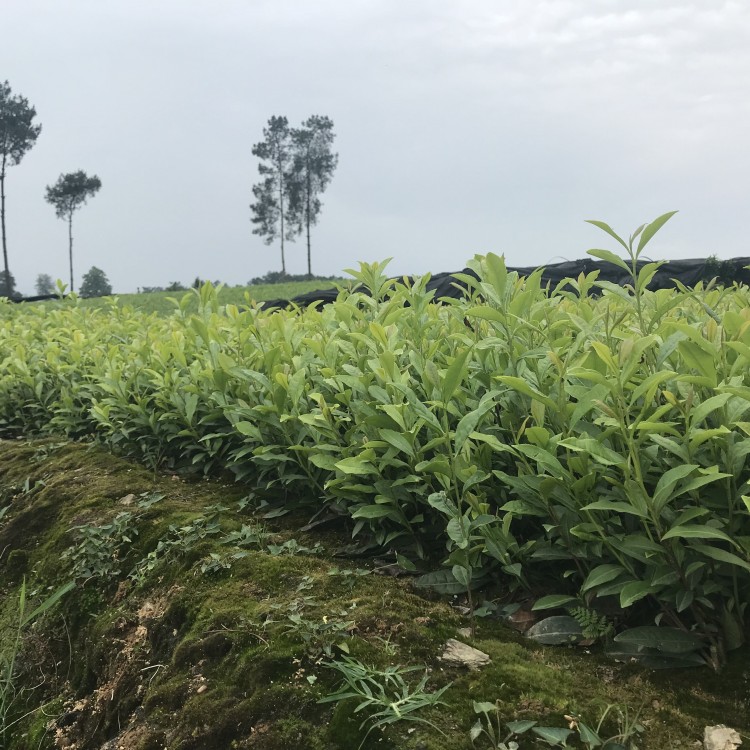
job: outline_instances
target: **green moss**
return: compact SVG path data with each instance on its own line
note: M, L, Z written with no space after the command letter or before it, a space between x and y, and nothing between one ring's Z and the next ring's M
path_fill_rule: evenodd
M126 579L127 571L168 535L170 525L188 525L218 502L228 506L247 490L204 481L191 483L151 472L81 443L51 447L49 442L0 441L0 493L12 507L0 525L0 541L9 546L0 569L0 584L8 593L0 610L0 627L11 620L13 592L21 576L39 589L64 582L69 569L59 555L76 540L70 529L82 523L104 523L125 507L136 514L138 533L126 551L119 579L88 581L65 599L34 631L34 648L47 649L71 685L50 679L35 696L40 703L52 697L61 713L63 698L81 700L83 708L66 712L71 726L62 727L81 750L94 750L131 726L140 731L127 740L137 750L198 750L205 747L330 750L351 750L361 743L363 713L353 714L357 701L318 705L318 699L336 690L340 677L295 629L288 615L297 612L314 624L334 619L356 623L346 642L353 656L371 664L425 665L430 671L429 690L453 683L443 696L446 705L419 714L444 731L404 722L371 734L364 748L419 750L470 750L468 732L475 719L472 701L499 701L503 721L528 718L563 727L565 713L576 712L595 722L608 702L627 706L631 716L639 711L649 729L638 745L646 750L667 748L699 738L705 724L724 722L746 733L750 730L748 649L733 655L727 669L718 676L704 669L654 674L577 650L536 646L493 620L480 620L473 645L491 655L491 664L477 673L448 668L437 659L446 640L467 623L445 603L414 592L408 580L375 575L337 576L334 569L364 564L325 556L275 556L252 548L220 575L201 575L200 560L211 552L230 553L215 535L156 565L138 584ZM295 531L304 519L289 517L274 522L278 539L295 538L310 547L318 540ZM165 499L146 510L120 503L125 496L158 491ZM34 713L20 730L44 748L44 726ZM233 510L220 516L223 529L237 528L244 519ZM324 539L328 554L349 540L329 530ZM616 731L614 712L607 731ZM27 748L17 741L12 750Z

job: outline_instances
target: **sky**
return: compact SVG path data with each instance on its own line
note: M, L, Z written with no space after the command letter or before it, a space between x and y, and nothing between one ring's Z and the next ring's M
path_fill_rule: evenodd
M503 253L509 265L538 265L580 258L592 247L615 249L614 242L584 220L603 219L623 234L669 210L680 210L648 247L652 259L750 256L746 224L750 194L750 3L697 0L75 0L1 0L0 77L34 106L43 130L34 148L6 176L9 265L21 293L32 294L38 273L68 279L67 228L43 197L61 173L83 170L101 177L102 190L74 215L75 285L92 265L104 270L117 293L201 277L234 285L281 268L279 247L251 233L252 185L260 180L252 150L270 116L285 115L294 127L314 113L334 121L339 162L312 237L313 273L331 275L358 264L392 258L389 269L395 275L460 270L474 254ZM306 273L306 246L302 237L287 247L287 272Z

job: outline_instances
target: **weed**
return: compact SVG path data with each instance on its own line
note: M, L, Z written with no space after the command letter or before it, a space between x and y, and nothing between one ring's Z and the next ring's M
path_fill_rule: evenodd
M24 632L37 618L54 607L64 595L74 588L74 583L70 582L62 586L50 595L37 607L30 612L27 611L27 589L25 579L21 584L16 612L15 623L8 638L4 637L0 651L0 739L3 745L8 738L8 732L13 726L27 717L38 708L14 718L15 707L23 692L16 684L16 663L22 648Z
M262 549L266 544L271 535L263 524L252 522L251 523L242 525L240 529L228 533L220 539L221 543L226 545L244 548L253 548Z
M171 525L165 538L159 540L155 549L137 563L129 575L129 577L138 583L142 582L149 572L168 561L185 555L206 539L213 537L221 533L221 528L218 519L199 516L191 522L182 526Z
M210 553L208 557L204 558L200 565L200 572L205 575L214 575L230 569L233 561L245 557L248 553L240 551L232 555L228 556L217 553Z
M537 721L529 720L515 720L505 724L507 732L502 731L502 720L500 714L500 700L495 703L485 702L473 702L474 712L480 716L470 730L470 738L473 746L478 748L477 741L483 739L482 747L488 750L518 750L519 744L513 739L530 731L540 740L550 747L569 747L568 742L571 737L577 734L578 740L585 750L593 750L598 747L604 750L637 750L633 740L646 729L638 720L639 711L632 715L627 707L621 707L613 704L607 705L601 714L595 727L584 722L581 716L575 714L565 715L566 727L539 726ZM604 722L613 711L617 713L618 733L608 737L603 736L602 729Z
M147 510L164 499L165 495L158 492L144 492L139 495L139 499L137 502L137 507L143 510Z
M294 539L290 539L280 545L272 544L267 545L266 550L271 556L290 555L316 555L324 553L324 549L320 542L316 542L312 547L307 547L302 545Z
M134 518L132 513L125 511L117 514L111 522L100 525L84 525L73 527L72 531L77 532L80 540L62 553L62 558L71 560L73 578L88 580L94 578L111 579L116 577L121 573L122 551L125 546L131 544L138 531L133 522Z
M424 667L414 666L410 667L390 666L380 670L350 657L327 662L326 666L339 672L343 678L343 683L337 691L320 699L319 703L337 702L356 698L359 702L354 712L365 711L367 715L360 726L360 730L368 727L360 746L362 746L372 730L382 728L401 721L423 723L442 733L432 722L415 715L421 709L444 704L441 698L451 683L433 692L427 692L428 672ZM405 680L406 675L423 670L423 675L416 685L411 685Z

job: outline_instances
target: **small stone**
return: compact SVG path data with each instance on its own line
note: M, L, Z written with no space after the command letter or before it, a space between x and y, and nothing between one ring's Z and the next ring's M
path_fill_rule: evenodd
M456 666L465 666L472 670L475 670L487 665L490 661L489 655L462 642L452 639L448 639L443 655L439 658L447 663Z
M704 737L703 744L704 750L735 750L743 744L739 734L735 730L723 725L716 725L714 726L706 726L704 730Z
M119 500L119 503L127 506L132 504L135 500L135 495L131 493L126 495Z
M473 637L472 630L470 627L464 627L466 628L461 628L457 630L458 635L459 635L464 638L469 638Z
M206 684L202 684L197 690L197 694L201 694L205 692L207 690L207 686Z

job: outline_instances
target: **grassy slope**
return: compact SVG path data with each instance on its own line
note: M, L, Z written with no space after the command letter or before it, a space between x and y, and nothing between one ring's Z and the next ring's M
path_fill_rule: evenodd
M473 673L445 667L437 660L444 642L466 623L444 600L420 596L405 579L371 574L356 576L334 575L336 569L377 568L376 561L332 556L350 540L346 529L299 533L306 519L286 517L272 521L276 544L293 537L308 548L320 540L324 555L275 556L254 548L228 570L211 576L200 573L201 562L212 552L233 552L211 536L193 543L167 563L156 566L138 586L121 575L109 581L91 580L76 590L28 636L26 661L28 684L42 683L33 700L53 702L12 734L11 750L52 747L199 750L206 748L255 748L261 750L354 750L363 738L351 700L334 707L316 701L337 687L336 676L290 626L289 609L301 600L304 619L318 624L337 619L356 622L346 641L352 654L368 664L424 664L430 669L430 689L453 682L443 697L448 705L422 713L446 734L419 724L396 723L385 736L374 731L363 747L416 750L470 750L468 731L474 721L471 700L498 701L503 721L526 718L562 727L564 714L577 711L593 721L605 704L615 702L637 711L648 729L638 747L662 750L686 745L700 737L704 724L725 723L750 732L745 649L720 677L704 669L654 673L612 663L582 649L546 648L528 642L496 620L481 620L472 643L492 656L492 665ZM65 581L70 572L59 556L75 539L71 526L106 523L124 509L138 514L138 534L122 554L121 569L126 572L169 534L169 525L185 526L218 502L229 508L218 515L225 532L251 521L248 511L236 509L243 492L239 487L158 475L88 445L0 440L0 507L12 506L0 525L0 584L3 590L0 625L10 619L19 582L24 575L36 587ZM165 496L158 504L141 511L125 496L157 491Z
M274 299L290 299L310 291L333 288L338 282L319 280L257 285L245 287L226 287L222 289L220 298L222 303L240 305L247 304L246 294L252 301L261 302ZM197 298L194 293L184 292L158 292L115 295L120 306L128 305L146 312L157 312L161 314L168 314L175 310L175 305L169 298L180 300L187 294L195 298L188 309L192 312L197 311ZM111 303L111 297L84 299L80 303L85 306L103 307Z

